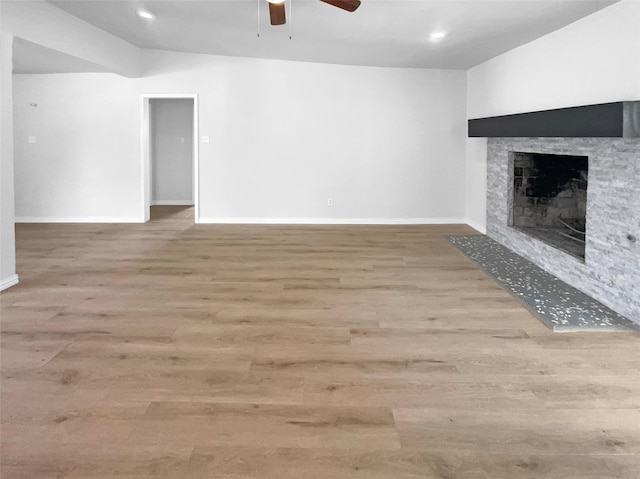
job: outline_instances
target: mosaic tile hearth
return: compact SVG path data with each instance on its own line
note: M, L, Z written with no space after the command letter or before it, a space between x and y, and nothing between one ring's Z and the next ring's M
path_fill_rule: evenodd
M487 236L481 235L471 236L449 236L448 240L506 290L521 301L527 308L547 326L554 331L560 332L581 331L640 331L640 326L550 274Z

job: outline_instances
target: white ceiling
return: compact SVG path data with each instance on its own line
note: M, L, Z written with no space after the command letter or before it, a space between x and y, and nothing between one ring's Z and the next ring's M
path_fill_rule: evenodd
M139 47L188 52L370 66L467 69L502 53L560 28L613 3L618 0L363 0L360 8L352 14L315 0L287 0L287 25L274 27L269 25L267 4L265 0L106 0L49 0L51 4ZM143 6L157 16L151 23L137 17L135 10ZM449 31L448 36L439 43L429 42L429 33L438 29Z

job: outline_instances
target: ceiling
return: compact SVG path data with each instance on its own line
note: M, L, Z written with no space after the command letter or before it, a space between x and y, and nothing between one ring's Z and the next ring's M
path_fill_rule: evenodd
M560 28L611 4L617 0L440 0L362 0L362 5L355 13L349 13L316 0L287 0L287 25L269 26L268 5L265 0L126 0L49 0L51 4L139 47L176 51L327 63L394 67L467 69L509 50ZM142 6L157 16L152 22L141 20L134 11ZM448 31L447 38L437 43L429 41L429 34L435 30Z
M74 73L97 72L107 72L105 68L86 61L34 43L29 42L19 38L15 38L13 44L13 73L28 73L32 74L43 73Z

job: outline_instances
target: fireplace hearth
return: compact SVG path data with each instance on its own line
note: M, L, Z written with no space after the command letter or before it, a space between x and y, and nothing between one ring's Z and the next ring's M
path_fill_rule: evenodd
M515 152L510 152L513 156L513 205L509 225L583 261L585 256L588 167L588 157L584 156Z

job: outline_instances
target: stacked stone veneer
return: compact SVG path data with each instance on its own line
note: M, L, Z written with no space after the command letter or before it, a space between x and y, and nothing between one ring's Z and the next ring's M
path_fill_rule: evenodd
M487 234L494 239L552 274L596 299L640 325L640 139L580 138L489 138L488 143L487 176ZM520 152L588 156L588 184L586 218L587 233L584 262L510 226L510 215L513 210L514 152Z

